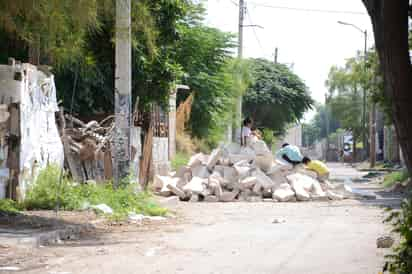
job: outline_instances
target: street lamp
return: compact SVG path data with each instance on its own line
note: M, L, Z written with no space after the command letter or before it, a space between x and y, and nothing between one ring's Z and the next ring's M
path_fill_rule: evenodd
M366 149L367 142L366 137L366 83L364 83L363 92L363 100L362 121L362 125L363 131L362 140L364 149ZM353 27L354 28L361 32L364 36L364 71L366 75L367 68L366 66L367 58L367 29L363 30L357 26L353 24L345 22L339 21L338 22L339 24Z

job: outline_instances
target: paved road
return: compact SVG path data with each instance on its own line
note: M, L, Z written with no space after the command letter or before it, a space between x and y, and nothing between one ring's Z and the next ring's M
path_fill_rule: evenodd
M76 246L45 247L42 252L53 255L43 260L46 267L26 272L31 274L48 273L73 274L88 273L92 274L113 273L211 274L225 273L274 274L314 273L318 274L349 273L357 274L378 273L383 264L384 250L376 248L376 238L389 229L382 224L383 210L370 202L347 200L338 202L274 203L181 203L176 208L184 217L184 221L177 224L164 226L152 232L126 233L106 236L98 242L85 241ZM334 165L334 171L339 172L343 170L346 176L360 176L356 171ZM279 224L272 223L274 218L284 217L287 222Z

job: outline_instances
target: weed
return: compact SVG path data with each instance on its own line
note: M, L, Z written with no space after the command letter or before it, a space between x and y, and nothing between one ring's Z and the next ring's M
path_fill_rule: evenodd
M406 170L402 170L402 171L393 172L386 175L385 175L383 184L385 188L386 187L390 187L394 185L394 184L398 182L401 183L405 181L409 178L409 175L407 171Z
M393 232L399 234L401 239L399 245L394 248L394 253L389 255L385 256L388 261L389 269L391 273L402 274L408 274L412 273L412 199L402 201L401 211L392 211L389 217L384 221L390 223L394 226Z
M70 180L67 176L63 176L60 186L59 183L60 169L55 166L49 166L40 172L35 184L30 189L24 204L25 208L30 209L55 209L58 202L60 208L66 210L80 210L87 204L95 205L98 204L105 204L112 208L116 217L122 218L126 217L129 212L133 212L148 215L165 215L168 211L154 203L152 195L147 192L134 193L135 186L125 179L119 188L114 189L110 182L101 185L83 184L77 184Z
M19 213L22 209L22 206L16 202L12 200L8 199L0 199L0 215L1 213L10 214L15 214Z

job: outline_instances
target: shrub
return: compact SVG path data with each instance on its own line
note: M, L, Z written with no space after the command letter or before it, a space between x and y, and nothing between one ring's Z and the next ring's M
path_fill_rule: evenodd
M392 212L388 218L384 221L392 223L393 227L394 227L393 232L399 234L401 239L399 245L394 248L394 253L386 256L388 260L389 271L392 273L401 274L408 274L412 273L412 199L402 201L401 210Z
M401 183L405 181L409 178L409 175L407 171L406 170L402 170L402 171L393 172L386 175L385 175L383 184L384 184L385 187L389 187L393 185L398 182Z
M22 209L22 206L16 202L12 200L8 199L0 199L0 215L1 213L10 214L15 214L19 213Z
M30 189L25 200L24 205L27 209L55 209L57 205L64 210L79 210L83 208L88 204L92 205L105 204L113 209L115 216L120 217L126 217L129 212L141 213L147 215L165 215L167 210L159 206L154 202L150 193L144 192L135 193L133 184L123 182L121 187L114 189L110 182L101 185L83 184L77 184L71 181L67 176L63 176L60 184L60 169L55 166L49 166L41 171L35 183Z

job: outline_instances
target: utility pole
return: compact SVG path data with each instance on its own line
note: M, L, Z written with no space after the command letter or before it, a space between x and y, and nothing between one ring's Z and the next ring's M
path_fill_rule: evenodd
M363 136L363 148L367 153L367 141L366 132L367 128L366 121L366 88L367 84L368 83L364 82L363 91ZM363 31L364 37L364 66L363 66L365 77L367 74L367 30L365 30Z
M243 26L245 11L245 4L244 0L239 0L239 11L238 32L238 52L237 56L239 60L242 59L243 53L243 30L244 24ZM232 141L236 141L237 136L240 135L239 126L241 122L242 118L242 96L241 94L238 98L236 105L236 116L235 114L236 119L235 123L233 123L235 127L235 129L232 128Z
M329 109L329 104L328 95L329 94L325 93L325 113L326 131L326 145L325 160L326 162L328 160L327 156L329 151L330 145L329 134L330 130L330 126Z
M115 132L112 146L113 172L114 186L118 187L121 180L129 175L130 169L131 152L130 139L131 117L131 82L132 78L131 71L131 0L116 0L116 30L115 66L115 107L114 111L115 115Z
M274 56L274 63L277 64L278 62L278 49L276 46Z

